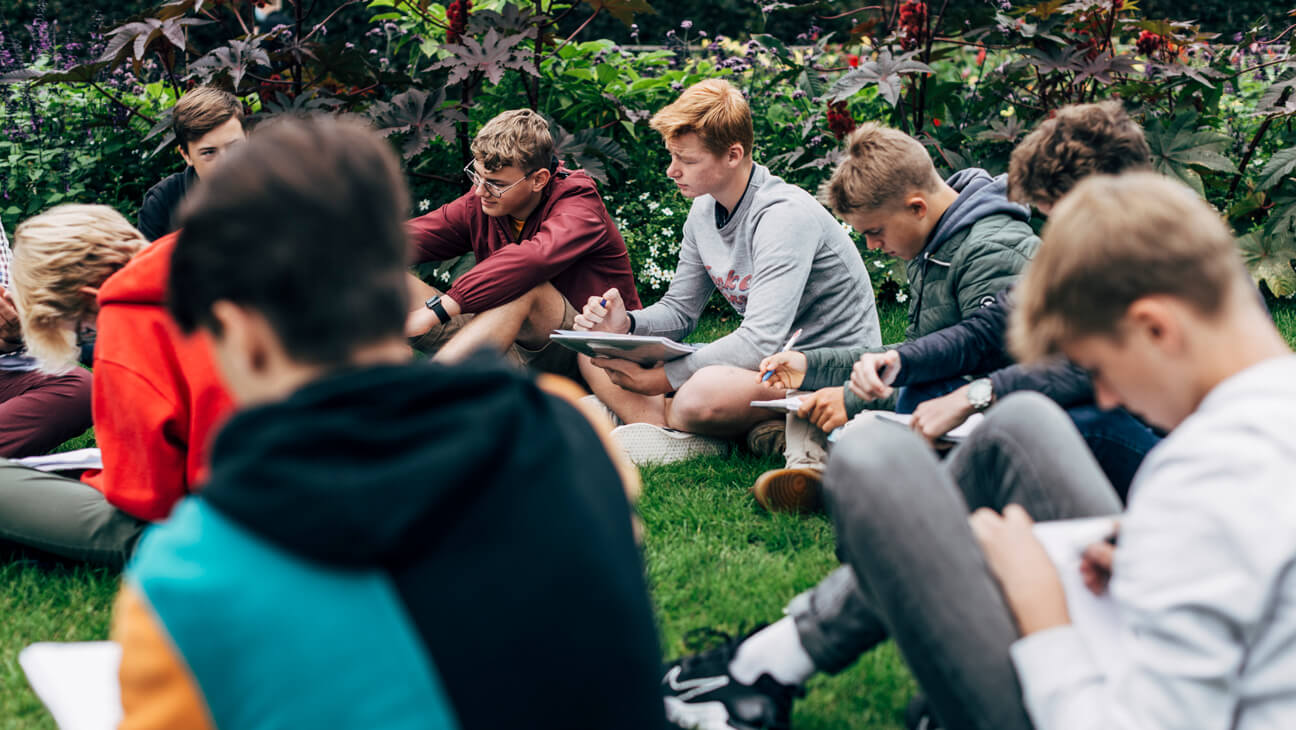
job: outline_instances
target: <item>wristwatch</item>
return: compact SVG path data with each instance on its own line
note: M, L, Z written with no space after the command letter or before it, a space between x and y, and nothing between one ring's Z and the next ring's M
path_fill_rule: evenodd
M993 400L994 394L992 381L988 378L979 378L971 382L968 387L967 396L968 401L974 410L978 412L983 411L989 407Z
M437 295L430 298L425 301L425 306L433 312L437 316L439 323L443 325L450 321L451 318L441 303L442 295Z

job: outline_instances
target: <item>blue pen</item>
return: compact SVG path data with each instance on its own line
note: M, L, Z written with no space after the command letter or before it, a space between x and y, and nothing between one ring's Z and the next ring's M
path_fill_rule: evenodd
M607 306L607 299L603 297L600 301L600 306L606 308Z
M795 342L802 332L802 328L798 328L791 336L780 352L786 352L790 350ZM762 377L760 382L765 383L773 374L775 370L768 370Z

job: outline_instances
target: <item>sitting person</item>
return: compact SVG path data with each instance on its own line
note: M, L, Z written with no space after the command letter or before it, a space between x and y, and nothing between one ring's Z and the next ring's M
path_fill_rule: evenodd
M1007 321L1012 308L1011 289L999 292L994 302L957 324L882 353L865 353L854 366L849 390L868 400L887 397L893 386L899 387L896 411L913 414L912 427L929 440L938 439L999 398L1021 389L1042 392L1066 409L1122 500L1143 457L1160 440L1153 432L1122 409L1100 410L1094 404L1092 386L1086 373L1064 361L1038 366L1015 365L1006 345ZM1118 100L1100 103L1065 106L1040 124L1014 149L1008 175L1010 196L1047 212L1064 193L1088 175L1151 168L1151 154L1141 127L1127 116ZM802 496L818 496L815 489ZM813 474L805 482L816 484Z
M162 306L175 233L151 245L120 214L104 205L60 205L24 222L15 232L14 281L24 335L44 370L72 368L78 357L77 333L91 326L97 329L92 397L95 432L104 468L85 472L79 481L0 460L0 539L72 559L122 565L146 523L166 518L176 501L203 481L206 466L205 447L214 427L229 413L232 404L218 376L205 340L181 336Z
M1040 243L1029 223L1030 208L1007 199L1006 175L994 179L986 171L971 167L941 181L925 148L908 134L874 124L864 124L847 139L847 156L822 189L822 197L835 213L865 237L867 246L907 262L909 302L906 342L956 324L994 301L997 293L1013 284ZM761 363L761 372L775 372L770 381L783 388L804 390L800 411L787 419L786 468L765 472L752 489L759 503L776 510L813 509L818 503L820 474L826 459L826 435L866 409L893 409L894 400L867 401L846 387L851 368L863 353L880 351L879 347L846 347L814 348L808 346L772 356Z
M147 191L138 214L138 227L148 241L154 241L177 229L176 214L183 199L198 180L215 170L232 147L245 139L243 106L236 96L216 87L202 86L186 92L177 102L172 113L172 126L178 151L186 164L186 168L165 178Z
M43 454L84 432L91 424L91 374L82 368L72 367L61 373L53 374L39 371L36 361L27 354L18 313L12 297L12 253L3 229L0 225L0 457L13 458Z
M484 125L472 142L473 161L465 169L473 187L459 199L408 222L417 262L444 260L472 252L477 264L443 293L410 276L413 304L406 333L417 338L416 347L444 362L457 362L476 349L487 347L540 371L580 379L575 352L548 340L554 329L572 329L577 310L588 297L614 286L627 292L629 306L639 308L626 246L589 175L558 165L547 121L534 111L523 109L503 112Z
M1054 566L1030 533L1031 521L1116 514L1120 503L1071 423L1053 401L1032 393L1013 394L989 411L984 422L942 464L915 434L873 423L847 432L829 462L824 485L849 581L822 583L784 619L746 639L684 662L667 675L677 685L698 686L704 677L733 678L720 690L666 699L684 727L708 702L728 707L729 727L787 727L759 721L757 710L785 720L793 689L815 671L839 671L888 636L894 640L927 697L939 727L1005 730L1035 728L1286 727L1296 720L1296 688L1284 650L1296 639L1296 624L1282 608L1296 596L1296 522L1288 492L1296 457L1296 360L1262 308L1230 233L1216 211L1183 185L1148 172L1088 178L1055 207L1039 254L1020 287L1011 338L1022 363L1060 352L1092 375L1099 405L1123 406L1171 433L1138 470L1115 549L1106 543L1085 549L1085 580L1097 589L1109 578L1114 608L1126 629L1115 641L1126 648L1113 673L1102 671L1072 626Z
M577 408L489 357L458 364L413 363L405 338L407 237L402 224L409 196L389 144L357 123L321 117L270 122L185 204L182 233L172 255L169 307L180 327L208 339L241 411L221 430L212 451L210 480L199 494L180 503L169 520L147 531L126 573L114 616L113 637L121 643L122 728L494 728L659 730L665 718L654 685L661 655L624 486L593 425Z
M693 204L684 227L679 264L666 294L659 302L638 312L626 312L632 293L616 287L590 296L577 323L579 328L681 339L693 331L713 291L719 291L742 319L737 330L681 358L647 369L626 360L581 358L582 370L594 394L623 423L614 433L635 461L667 461L728 448L723 442L701 436L735 437L776 416L772 411L750 407L750 401L783 397L783 391L756 381L756 368L761 359L783 347L795 330L801 332L798 342L808 347L880 345L880 331L871 283L857 249L843 229L813 197L752 161L754 138L750 107L740 91L727 81L714 79L697 83L652 118L651 126L662 135L672 160L666 173Z

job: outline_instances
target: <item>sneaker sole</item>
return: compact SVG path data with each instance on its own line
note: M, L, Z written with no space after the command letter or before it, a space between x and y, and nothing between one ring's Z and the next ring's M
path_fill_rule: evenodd
M750 491L761 505L770 512L808 513L822 511L822 477L819 472L811 469L783 469L762 474Z
M689 730L751 730L747 725L740 726L729 723L729 713L722 702L691 703L685 702L676 697L663 697L668 721L681 728Z
M617 427L612 432L613 437L635 465L650 464L668 464L700 456L726 455L730 449L728 443L719 439L676 431L644 423L636 423Z

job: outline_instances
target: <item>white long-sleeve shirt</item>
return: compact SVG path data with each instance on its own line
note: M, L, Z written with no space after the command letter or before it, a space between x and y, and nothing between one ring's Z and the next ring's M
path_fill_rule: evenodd
M1147 457L1132 486L1129 507L1122 520L1110 591L1124 626L1125 657L1115 670L1104 676L1072 626L1059 627L1019 639L1011 649L1027 708L1038 730L1296 729L1296 484L1296 355L1261 362L1221 383L1204 399L1199 408Z

